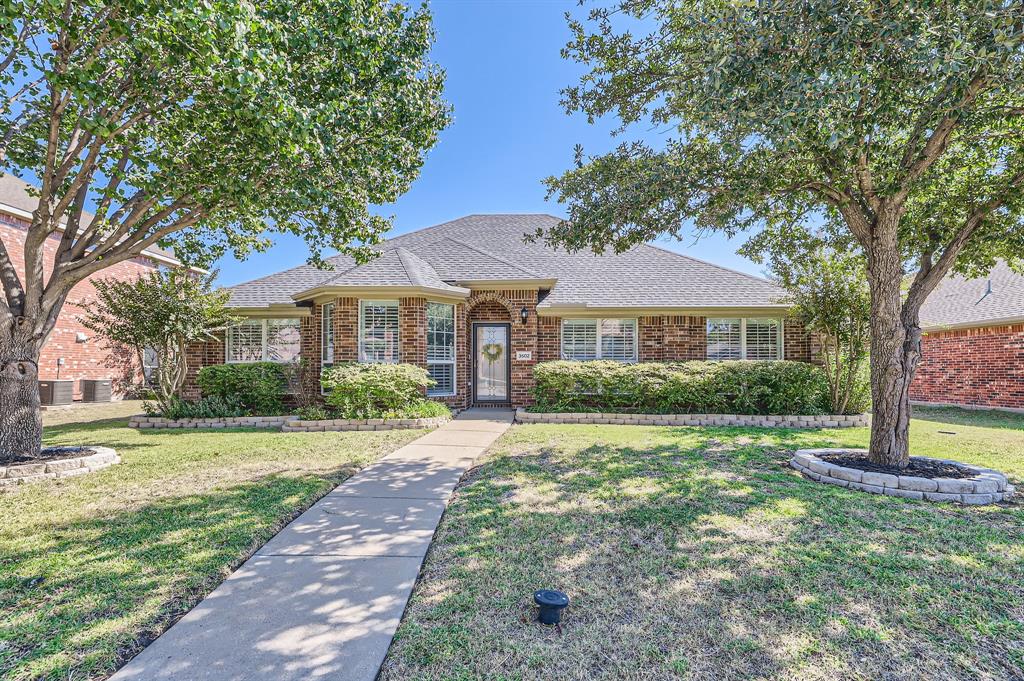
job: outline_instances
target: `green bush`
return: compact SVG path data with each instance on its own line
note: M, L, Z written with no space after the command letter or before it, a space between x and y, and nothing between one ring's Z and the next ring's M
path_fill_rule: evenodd
M342 418L408 418L419 417L421 412L437 409L424 405L433 403L423 398L425 390L435 384L424 368L412 364L346 363L335 366L324 372L321 378L325 402Z
M653 363L624 364L606 361L552 361L538 364L533 371L536 381L534 410L550 412L606 412L662 414L691 413L778 414L825 414L829 402L827 380L821 368L806 363L785 361L748 361Z
M240 402L229 397L209 396L196 401L187 401L177 396L172 396L166 405L162 407L157 403L144 402L143 407L147 414L151 416L159 416L170 419L203 418L219 418L236 417L248 415L246 409Z
M301 420L308 421L326 420L334 417L333 413L321 405L308 405L296 409L295 413Z
M292 369L286 365L269 362L246 363L213 365L199 369L196 381L205 397L216 397L233 400L241 404L246 415L272 416L285 413L284 399L288 390L288 371Z

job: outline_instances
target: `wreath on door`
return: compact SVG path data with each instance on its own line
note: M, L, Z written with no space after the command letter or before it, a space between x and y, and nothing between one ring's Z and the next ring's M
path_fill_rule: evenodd
M489 343L482 346L481 351L482 355L487 359L488 363L493 363L499 360L503 353L503 348L501 344L495 343Z

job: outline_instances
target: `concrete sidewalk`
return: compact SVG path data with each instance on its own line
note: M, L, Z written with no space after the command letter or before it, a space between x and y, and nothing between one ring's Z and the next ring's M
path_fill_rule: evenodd
M488 409L464 411L458 418L356 473L287 526L191 611L112 677L115 681L159 679L237 681L259 680L274 681L326 678L336 681L374 680L401 617L437 525L455 485L477 457L511 425L513 412Z

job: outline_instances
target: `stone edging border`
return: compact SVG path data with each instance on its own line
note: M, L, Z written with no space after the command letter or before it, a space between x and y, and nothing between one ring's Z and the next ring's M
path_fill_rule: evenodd
M877 494L937 502L951 502L973 505L988 504L1011 500L1015 492L1014 486L1009 484L1005 475L995 470L951 460L922 457L917 458L957 465L975 474L970 478L928 478L863 471L830 463L818 457L822 454L864 453L863 449L799 449L790 461L790 466L815 481Z
M284 432L354 431L378 431L404 429L430 428L437 427L451 420L450 416L408 419L337 419L306 421L297 419L286 422L280 429Z
M296 416L262 416L195 419L168 419L156 416L137 415L130 418L129 427L141 429L216 429L246 427L275 428L284 432L365 431L426 428L439 426L452 419L447 416L411 419L335 419L308 421L301 420Z
M78 476L114 465L121 461L115 450L108 447L90 445L86 448L92 452L83 456L50 461L41 461L37 463L19 463L0 468L0 489L25 483Z
M868 425L868 415L745 415L723 414L679 414L675 415L596 413L552 413L530 412L520 407L516 412L516 421L520 423L651 425L666 426L724 426L806 428L839 428L862 427Z

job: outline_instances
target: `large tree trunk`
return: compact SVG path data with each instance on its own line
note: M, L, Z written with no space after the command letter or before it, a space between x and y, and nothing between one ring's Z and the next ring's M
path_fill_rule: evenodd
M911 415L909 391L920 357L921 332L916 312L905 315L901 292L903 269L895 243L873 249L869 262L869 281L871 297L871 347L870 360L873 413L869 451L871 462L905 469L909 461L909 423Z
M38 385L38 347L29 343L19 347L0 344L0 465L22 456L37 456L41 449L42 426Z

